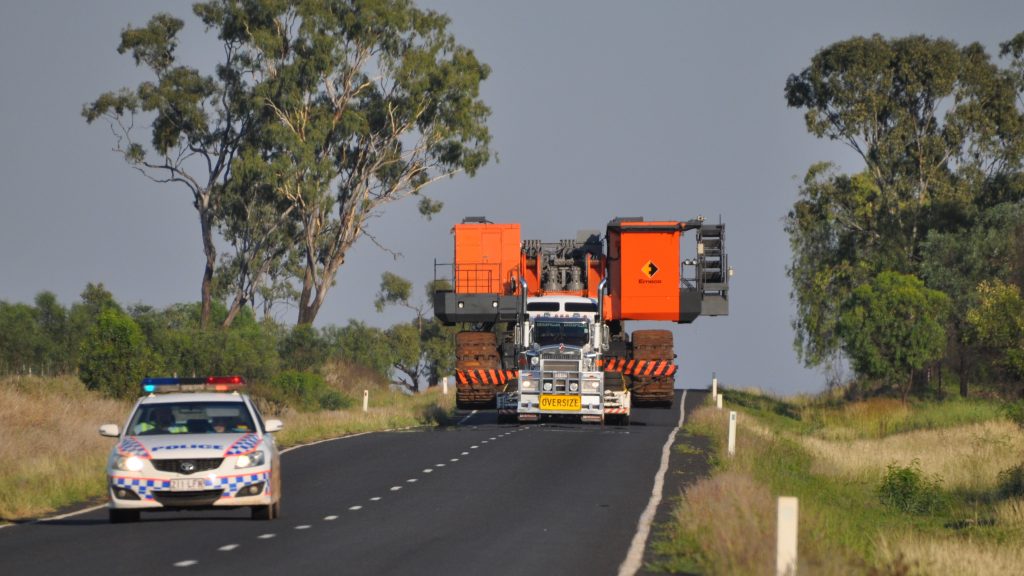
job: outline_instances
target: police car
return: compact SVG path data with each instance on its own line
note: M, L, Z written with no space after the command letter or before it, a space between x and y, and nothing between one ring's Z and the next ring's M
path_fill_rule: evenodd
M113 423L100 426L100 435L118 438L107 465L110 522L137 522L142 511L251 507L252 519L269 520L278 517L281 493L279 454L272 433L283 428L280 420L264 420L254 403L243 393L244 379L239 376L200 378L147 378L141 384L146 395L138 400L124 429Z

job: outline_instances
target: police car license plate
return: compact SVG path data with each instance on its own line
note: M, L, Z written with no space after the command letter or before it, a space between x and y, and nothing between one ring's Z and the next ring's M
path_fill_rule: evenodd
M205 479L201 478L189 478L185 479L171 479L170 491L197 491L206 489Z
M564 411L579 411L581 408L581 397L578 395L542 395L540 396L539 407L541 410Z

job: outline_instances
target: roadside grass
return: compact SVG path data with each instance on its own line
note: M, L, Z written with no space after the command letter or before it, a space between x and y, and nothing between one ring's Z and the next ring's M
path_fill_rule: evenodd
M1024 500L1000 495L999 472L1020 463L1024 442L1021 431L1000 416L997 405L987 402L916 403L908 406L879 398L845 406L816 404L807 400L791 403L752 392L725 392L728 409L739 409L736 457L724 454L729 411L703 407L689 415L685 431L712 439L714 474L687 489L675 510L675 522L661 533L660 552L676 557L658 568L716 574L770 574L774 572L775 498L781 494L800 498L799 570L800 574L1024 574L1024 553L1017 546L1024 535ZM936 480L945 505L929 513L907 514L881 504L878 490L890 464L909 467L917 459L922 476Z
M102 495L105 490L104 468L112 440L98 435L97 430L100 424L110 422L122 423L131 407L130 403L107 399L89 391L76 377L45 378L26 376L16 376L0 380L0 505L0 519L23 519Z
M39 517L78 503L101 500L106 494L105 464L114 439L99 436L97 429L103 423L124 424L133 402L111 400L89 390L75 377L46 378L18 376L0 379L0 521L17 521ZM265 417L281 418L286 427L275 435L281 448L350 434L399 428L446 424L454 413L454 389L446 397L436 388L413 396L392 389L370 374L361 374L342 365L329 365L325 370L325 381L359 400L346 410L311 412L298 412L285 406L260 405ZM362 413L362 389L370 390L368 412Z

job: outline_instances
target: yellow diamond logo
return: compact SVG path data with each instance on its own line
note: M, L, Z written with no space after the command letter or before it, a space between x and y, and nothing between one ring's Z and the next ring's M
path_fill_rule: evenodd
M642 268L641 270L648 278L652 278L656 274L659 269L653 262L654 261L649 260Z

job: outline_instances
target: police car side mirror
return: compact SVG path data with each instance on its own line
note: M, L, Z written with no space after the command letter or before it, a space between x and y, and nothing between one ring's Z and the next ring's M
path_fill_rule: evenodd
M99 433L101 436L112 437L118 437L120 432L118 425L114 424L105 424L99 427Z
M270 419L265 422L265 432L270 433L277 432L283 428L283 424L280 420L274 419Z

